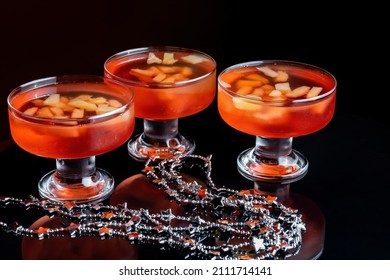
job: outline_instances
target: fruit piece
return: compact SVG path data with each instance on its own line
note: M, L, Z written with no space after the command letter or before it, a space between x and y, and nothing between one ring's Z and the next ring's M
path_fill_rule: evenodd
M60 94L52 94L43 101L43 104L49 106L54 106L60 103Z
M204 61L204 58L200 56L195 54L190 54L192 55L188 55L181 58L184 61L188 63L195 64L200 63Z
M287 98L288 97L295 98L301 97L305 95L309 92L310 88L311 87L305 86L301 86L297 88L296 88L290 92L286 93Z
M188 78L182 74L181 73L177 73L175 74L174 74L171 76L175 81L176 82L188 80Z
M165 83L174 83L175 81L174 77L173 76L169 76L167 77L163 80L160 82Z
M116 108L120 108L122 105L122 103L115 99L111 99L109 100L108 101L108 105L113 107Z
M274 79L274 82L278 82L280 83L287 82L289 77L290 76L286 73L288 72L282 71L277 71L277 75L278 74Z
M164 52L162 64L167 65L171 65L175 63L176 62L178 61L174 58L174 53L170 53L166 52L165 54Z
M249 86L242 86L244 87L240 87L236 92L237 94L242 95L247 95L251 93L253 89L253 87Z
M269 94L271 91L275 89L275 87L269 84L266 84L261 87L264 91L265 94Z
M36 115L37 117L44 118L50 118L54 117L54 115L49 108L49 107L44 106L46 107L42 107L37 110Z
M166 74L162 73L159 74L153 78L153 81L158 82L160 82L164 80L167 76Z
M322 91L322 87L312 87L306 95L307 98L309 98L313 97L318 96L321 91Z
M254 95L259 97L263 96L265 92L263 88L255 88L252 93Z
M33 105L39 107L43 107L44 105L44 100L40 99L34 99L36 100L32 100L31 103L35 104Z
M80 109L76 108L72 111L71 118L77 119L75 118L83 118L84 116L84 109Z
M251 111L255 110L259 110L262 106L248 101L243 98L239 97L233 97L232 101L233 101L234 106L238 109L243 110L247 110ZM260 100L262 100L258 97L253 95L247 95L247 97L249 96L255 99Z
M257 67L257 69L261 71L267 76L272 78L276 78L278 75L278 73L267 66L262 66L264 67Z
M265 77L257 73L254 73L250 74L244 77L247 79L252 80L262 81L265 84L269 83L269 80Z
M272 90L269 94L269 96L276 97L278 97L282 95L282 92L280 90L274 89L276 90Z
M154 70L149 68L147 69L134 68L130 70L130 74L131 73L137 76L136 74L145 76L152 77L155 75L155 71L152 71Z
M153 63L161 64L162 62L162 60L156 56L153 52L150 52L148 55L147 64L155 64Z
M156 69L157 67L159 71L164 73L166 74L170 74L179 72L182 69L179 67L165 66L161 65L156 67Z
M187 77L191 76L193 72L192 68L186 66L184 67L183 67L181 71L179 72L186 77Z
M38 111L38 107L32 107L27 109L22 113L29 115L34 116L37 111Z
M58 107L49 107L50 111L54 114L55 117L62 116L64 116L64 110Z
M113 110L117 109L117 108L110 106L106 104L102 104L98 105L98 106L96 110L96 114L102 114L113 111Z
M285 83L276 83L275 85L275 89L281 91L283 93L287 93L291 91L290 84L287 82L283 82Z
M103 104L107 102L107 99L103 97L98 97L94 98L90 98L90 102L91 101L97 105L99 104Z
M237 88L246 87L248 86L253 87L261 87L263 84L263 82L259 80L249 80L241 79L237 81L235 85L236 85Z
M96 111L97 107L96 104L80 99L76 98L69 101L68 105L71 106L81 109L85 109L87 111Z

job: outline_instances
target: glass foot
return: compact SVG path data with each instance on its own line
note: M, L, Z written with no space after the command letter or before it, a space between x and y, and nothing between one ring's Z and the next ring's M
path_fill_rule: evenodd
M255 155L256 151L255 148L251 148L242 152L237 159L237 167L241 175L250 180L256 181L257 180L261 180L269 182L279 182L290 183L299 180L306 175L308 168L308 159L300 153L294 150L289 154L285 156L280 156L276 158L260 157Z
M128 142L128 151L130 156L138 161L145 161L149 159L162 159L160 160L168 159L176 157L180 155L184 155L191 154L195 148L195 144L194 140L183 135L178 135L174 138L170 138L163 141L155 142L151 144L145 140L144 134L140 134L135 137Z
M65 179L59 175L57 170L54 170L46 174L38 183L39 194L43 197L55 201L71 201L77 203L95 203L103 201L110 196L114 188L114 177L107 172L101 169L96 169L96 171L91 175L76 179Z

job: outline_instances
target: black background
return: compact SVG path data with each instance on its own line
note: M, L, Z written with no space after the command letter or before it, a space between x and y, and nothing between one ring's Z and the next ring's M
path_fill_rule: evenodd
M389 155L384 135L389 132L387 101L389 94L388 50L385 9L377 5L346 5L343 9L337 4L314 1L310 4L246 1L117 1L83 1L70 0L66 1L7 1L1 3L0 30L0 141L10 139L6 98L10 91L21 84L43 77L67 74L90 74L103 75L103 62L112 54L127 49L152 45L173 45L198 49L211 55L217 62L218 72L231 65L251 60L278 59L294 60L314 64L331 72L338 80L336 114L331 123L320 132L294 140L295 147L306 155L310 162L309 174L296 186L296 191L303 193L319 204L328 220L324 259L390 259L390 242L383 237L390 235L386 214L390 214L387 205L389 183L385 175L388 169ZM215 172L219 183L229 185L243 182L235 170L235 158L240 151L255 143L253 137L234 131L221 121L214 102L206 111L180 121L180 125L196 139L199 153L213 154ZM0 155L11 162L3 162L3 177L16 174L15 167L29 165L35 158L13 147L14 154ZM54 163L50 162L45 166L35 166L24 173L36 181ZM12 190L2 187L1 195L24 195L28 190L19 191L15 176L6 180L15 182ZM108 169L120 165L135 165L126 157L122 163L105 161ZM19 258L19 252L4 254L3 258ZM115 171L119 180L125 178L121 167ZM143 125L139 122L135 130L140 131Z

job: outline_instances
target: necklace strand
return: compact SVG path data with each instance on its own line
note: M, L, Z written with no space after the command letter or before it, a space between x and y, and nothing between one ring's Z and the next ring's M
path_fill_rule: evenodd
M140 243L153 243L161 248L177 250L186 258L215 259L233 260L238 259L285 259L298 254L302 243L302 234L306 230L301 216L296 209L289 208L278 202L275 197L255 195L250 192L216 187L211 178L211 156L188 155L162 161L149 160L142 171L152 184L166 193L168 199L174 201L185 210L185 215L175 215L171 209L162 210L158 213L151 213L146 209L135 210L127 208L127 202L116 206L101 204L78 204L71 202L57 202L32 196L24 199L0 196L0 207L17 206L41 211L50 217L60 217L63 223L63 227L30 229L16 222L10 223L0 221L0 230L13 235L35 237L39 239L67 236L74 238L82 236L98 236L102 239L113 238L127 239L131 244ZM204 184L184 179L183 173L196 171L202 175Z

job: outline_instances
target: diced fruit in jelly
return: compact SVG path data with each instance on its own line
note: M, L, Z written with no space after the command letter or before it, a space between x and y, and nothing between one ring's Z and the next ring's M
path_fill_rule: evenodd
M74 107L81 109L85 109L87 111L96 111L97 107L96 104L86 101L85 101L81 99L74 99L70 101L69 101L68 105Z
M283 83L283 82L287 82L289 78L289 76L287 72L283 71L277 71L278 75L275 77L274 78L274 82Z
M255 118L268 121L274 121L280 119L281 119L286 116L283 113L283 109L276 107L266 107L268 108L263 107L261 111L255 113L254 116Z
M21 109L26 114L42 118L46 118L67 119L71 118L78 119L84 118L88 116L105 113L116 109L122 107L122 103L117 99L100 96L93 97L93 95L85 94L81 94L74 97L72 96L66 96L58 94L53 94L43 99L35 99L25 105L25 109ZM67 125L77 125L77 122L74 123L70 122L63 122Z
M286 94L287 97L296 98L304 96L310 91L310 87L306 86L301 86L294 89Z
M150 52L148 55L147 64L152 64L156 63L158 64L162 63L162 60L155 55L154 53Z
M312 87L306 95L307 99L308 98L314 97L319 95L322 90L322 87Z
M262 106L251 102L244 99L245 98L237 97L233 97L233 103L236 108L242 110L259 110ZM260 100L260 98L256 96L252 95L250 97L254 99ZM247 97L249 96L248 94Z
M43 101L43 104L49 106L55 106L59 104L60 102L60 94L53 94L51 95Z
M275 85L275 89L281 91L279 92L287 93L291 91L290 84L288 82L285 82L281 83L276 83Z
M276 78L278 76L278 72L277 72L273 70L269 67L268 66L264 66L262 67L257 67L257 69L261 71L267 76L272 78Z
M180 59L188 63L195 64L200 63L204 61L204 58L198 55L194 54L190 54L190 55L185 56Z
M42 118L53 118L54 116L54 115L51 111L49 107L42 107L37 110L36 116Z
M83 118L84 116L84 109L80 109L76 108L72 111L71 118Z
M25 114L33 116L38 111L38 107L33 107L26 109L24 112Z
M166 52L165 52L163 56L162 64L167 65L171 65L177 62L177 59L174 58L174 53Z

